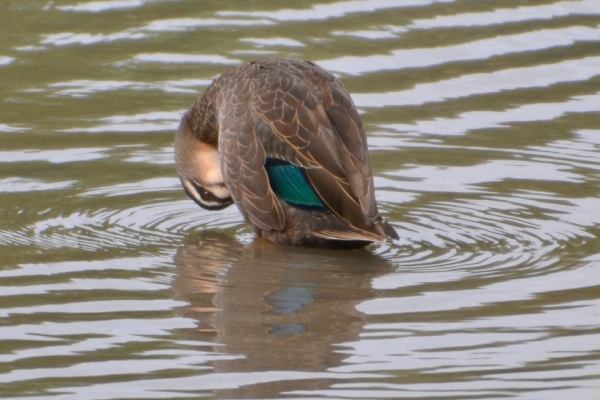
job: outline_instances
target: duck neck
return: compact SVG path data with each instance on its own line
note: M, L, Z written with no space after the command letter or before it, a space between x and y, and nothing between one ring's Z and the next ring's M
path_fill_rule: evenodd
M199 98L189 112L190 124L194 135L203 142L218 147L218 134L219 130L215 103L216 99L214 84L207 88L202 97Z

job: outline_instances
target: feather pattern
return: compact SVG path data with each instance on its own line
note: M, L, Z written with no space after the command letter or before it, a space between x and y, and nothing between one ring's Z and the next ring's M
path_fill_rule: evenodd
M310 184L303 168L287 163L274 163L267 158L266 168L271 188L280 198L297 207L316 208L323 210L325 206Z
M329 242L343 242L352 247L359 247L374 241L385 241L386 235L398 239L394 229L380 216L375 199L373 179L367 147L367 138L361 119L346 89L333 75L313 63L292 59L276 59L256 62L232 68L212 83L202 98L190 111L192 117L188 117L198 128L190 128L199 137L217 138L223 177L233 199L246 219L254 228L258 235L280 243L325 245ZM320 206L318 210L304 210L294 206L294 198L297 204L304 202ZM266 165L269 158L283 161L279 168ZM192 116L202 111L207 114L200 119Z

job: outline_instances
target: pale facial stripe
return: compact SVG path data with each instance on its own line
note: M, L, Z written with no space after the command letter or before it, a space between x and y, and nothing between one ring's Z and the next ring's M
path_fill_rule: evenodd
M206 189L213 193L216 197L220 199L225 200L229 199L231 196L230 192L227 188L224 183L209 183L202 186L206 188Z

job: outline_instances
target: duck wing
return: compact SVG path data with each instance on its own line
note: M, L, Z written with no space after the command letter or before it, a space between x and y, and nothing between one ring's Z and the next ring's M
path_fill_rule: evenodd
M245 218L261 229L269 230L273 229L280 230L285 227L285 217L280 202L270 187L267 173L264 167L266 159L266 152L255 131L255 117L252 111L251 100L253 96L252 89L252 81L258 71L258 67L251 67L245 66L227 71L214 84L217 88L217 95L219 130L219 144L222 172L232 196Z
M299 60L273 60L259 63L261 70L256 81L253 99L257 123L267 153L283 154L288 161L305 167L307 176L316 191L330 210L357 228L383 235L382 231L373 224L379 217L374 192L374 185L367 148L366 134L359 115L349 94L338 79L317 65Z
M223 153L225 157L224 173L237 189L232 191L237 202L236 191L252 206L247 210L251 221L257 220L273 229L280 229L282 219L280 211L269 196L275 197L270 188L264 166L267 157L279 158L305 169L306 175L316 192L331 211L359 230L370 232L383 239L383 228L377 223L380 219L375 199L373 179L367 149L366 136L361 120L348 92L332 74L311 63L289 59L256 62L235 71L235 81L228 77L227 90L222 90L225 102L221 102L220 133Z

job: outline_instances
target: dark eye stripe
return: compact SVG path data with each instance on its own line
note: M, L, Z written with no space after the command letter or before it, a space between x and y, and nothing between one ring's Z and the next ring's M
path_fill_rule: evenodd
M225 208L234 203L230 195L225 200L218 197L204 187L197 184L194 181L190 180L189 183L193 188L195 193L190 193L187 186L183 185L185 191L192 200L197 204L203 208L209 210L220 210ZM210 184L206 186L213 187L220 187L226 185L219 183L215 184ZM207 192L210 196L202 196L203 192Z
M203 186L198 185L193 181L191 181L191 184L199 195L203 199L207 201L217 201L219 202L226 201L232 197L228 196L225 200L217 196L208 189L213 188L226 188L225 183L216 183L206 184ZM208 193L209 195L205 197L204 193Z
M206 201L215 201L217 197L205 188L196 184L194 181L191 181L191 184L194 188L197 193L200 197L201 198Z

